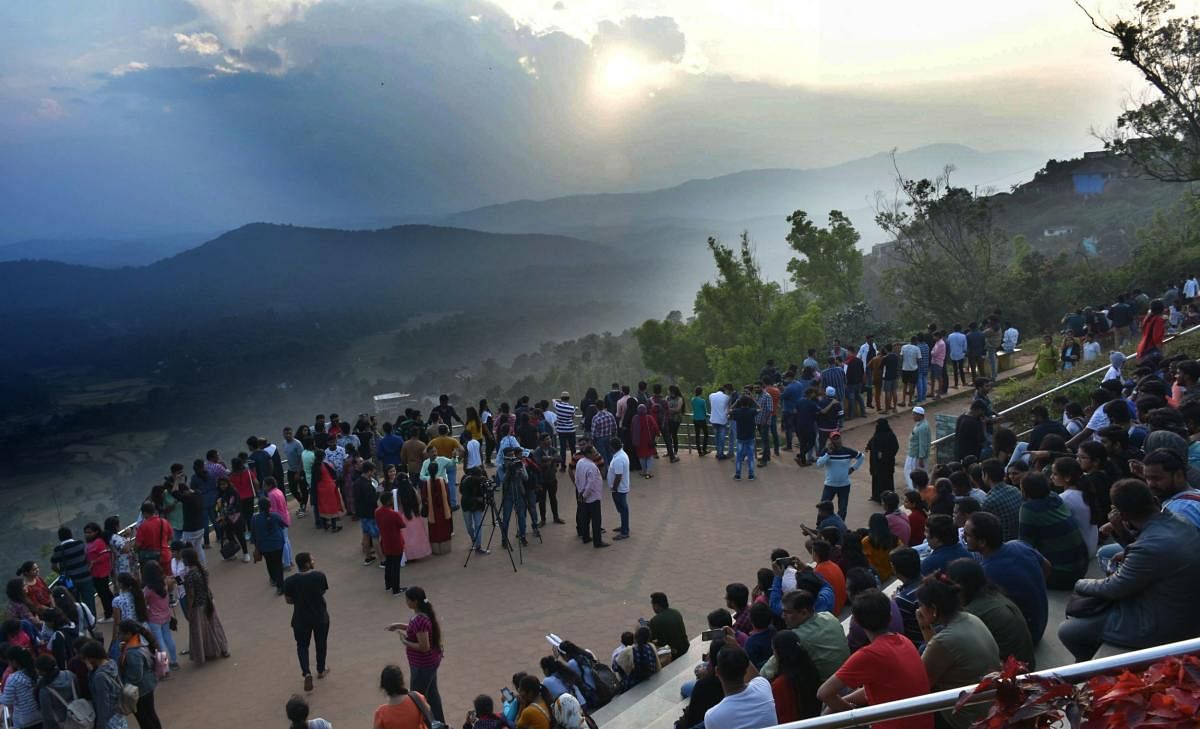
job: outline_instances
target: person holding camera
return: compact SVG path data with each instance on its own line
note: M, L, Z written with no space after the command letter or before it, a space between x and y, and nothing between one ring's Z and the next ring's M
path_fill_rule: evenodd
M522 456L522 448L518 445L508 445L512 436L507 434L502 442L501 461L496 474L502 488L501 518L502 544L505 549L511 548L508 536L508 528L515 507L517 520L517 537L521 546L528 546L526 539L526 528L527 514L529 510L525 484L528 476Z
M560 452L553 444L553 437L549 434L543 434L540 439L539 446L531 455L539 470L538 478L539 488L535 489L537 506L540 514L540 522L536 525L543 528L546 524L546 507L548 498L554 524L561 524L565 523L559 516L557 493L557 472L560 467L565 470ZM574 446L574 433L571 432L571 445Z
M474 700L472 710L468 712L463 729L513 729L513 725L506 717L496 714L494 710L494 700L486 694L480 694Z

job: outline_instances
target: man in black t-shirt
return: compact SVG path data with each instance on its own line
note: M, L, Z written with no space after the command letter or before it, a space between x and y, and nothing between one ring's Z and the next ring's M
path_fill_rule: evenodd
M180 483L175 486L173 495L180 504L182 509L182 523L179 538L197 551L202 564L205 562L203 547L204 530L206 525L205 510L202 496L187 485Z
M286 603L294 605L292 624L305 691L313 690L313 677L309 669L309 641L315 637L318 678L324 678L328 670L326 663L327 641L330 624L324 594L329 589L325 574L314 569L314 560L309 552L301 552L294 557L299 572L284 579L283 587Z
M900 357L894 350L893 346L890 342L884 346L884 357L882 369L882 386L884 398L884 411L890 410L894 412L896 408L896 398L897 382L900 376Z

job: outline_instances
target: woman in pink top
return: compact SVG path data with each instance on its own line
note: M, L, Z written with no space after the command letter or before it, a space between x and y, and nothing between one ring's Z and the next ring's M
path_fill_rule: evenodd
M403 631L402 640L405 646L410 668L410 684L413 690L421 692L426 700L433 718L439 721L444 721L443 709L437 684L437 671L443 656L441 629L431 604L422 588L414 586L407 589L404 594L408 605L415 613L408 623L396 623L388 626L388 630L396 632Z
M273 477L269 477L264 480L264 485L267 490L267 497L270 502L270 512L279 515L283 523L283 530L284 545L282 559L282 567L286 570L292 568L292 550L288 533L291 516L288 509L286 496L282 491Z
M104 622L112 619L112 605L113 595L109 585L113 564L112 549L99 524L92 522L84 525L84 532L86 543L86 555L96 592L100 598L104 614Z
M168 653L171 669L178 669L177 652L170 625L172 614L167 583L160 563L156 561L149 561L142 564L141 571L144 596L148 615L147 625L160 647Z

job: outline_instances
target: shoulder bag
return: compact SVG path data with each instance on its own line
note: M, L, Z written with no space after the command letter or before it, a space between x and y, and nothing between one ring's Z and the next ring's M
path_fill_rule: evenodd
M407 695L414 701L422 715L425 726L429 729L449 729L445 723L433 719L429 707L423 698L415 692L411 692Z
M58 724L64 729L92 729L96 718L93 704L89 701L78 696L74 676L71 680L71 690L72 700L68 701L52 687L46 685L47 690L65 706L65 719Z

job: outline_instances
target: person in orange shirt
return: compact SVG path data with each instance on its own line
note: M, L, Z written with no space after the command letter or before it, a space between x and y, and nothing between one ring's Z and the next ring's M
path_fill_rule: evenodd
M418 692L407 690L402 669L396 665L387 665L382 670L380 680L380 688L387 696L387 702L376 709L373 721L373 729L423 729L426 725L424 717L428 709L424 697Z
M845 577L842 570L832 559L832 545L828 542L819 539L812 542L812 554L816 562L813 570L830 585L834 593L834 606L833 615L840 616L846 601L846 590Z

